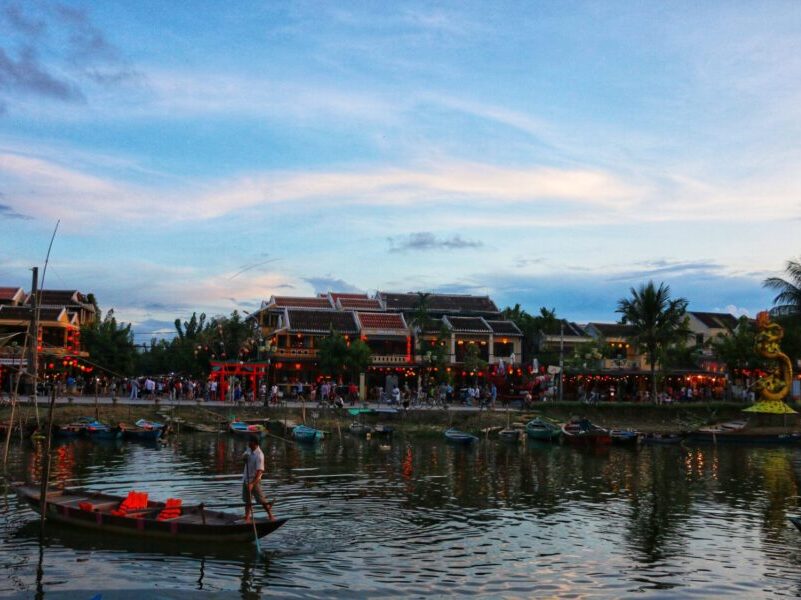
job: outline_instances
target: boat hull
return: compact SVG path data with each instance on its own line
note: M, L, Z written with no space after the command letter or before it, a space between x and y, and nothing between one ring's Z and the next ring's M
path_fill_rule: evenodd
M181 518L161 521L154 518L117 516L104 512L82 510L73 505L76 499L85 498L95 502L118 503L124 500L119 497L82 491L66 493L49 492L46 513L47 519L67 525L109 533L170 541L186 541L223 543L252 541L254 537L253 523L245 523L229 513L205 510L206 525L201 522L200 507L186 507L182 514L192 517L192 521L182 521ZM17 495L37 512L41 512L39 486L16 486ZM288 519L273 520L256 519L256 536L263 537L283 525ZM152 502L148 505L151 513L155 514L164 507L164 503Z
M470 434L463 432L455 430L447 430L444 434L448 442L461 445L470 445L479 440L478 438Z
M142 429L133 430L125 429L123 432L123 438L127 440L152 441L158 440L162 434L162 429L154 429L150 430Z
M299 425L294 428L292 434L295 441L303 443L313 443L323 438L323 432L303 425Z
M690 433L687 437L687 441L698 443L725 444L756 444L779 445L794 445L801 444L801 434L797 433L787 434L762 434L739 432L712 432L696 431Z

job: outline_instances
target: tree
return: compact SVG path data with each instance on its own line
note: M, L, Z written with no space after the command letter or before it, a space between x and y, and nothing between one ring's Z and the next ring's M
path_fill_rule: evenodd
M336 378L347 375L354 377L365 370L370 364L372 355L369 346L361 340L355 340L349 343L341 334L331 331L329 335L321 341L318 354L320 368L323 373Z
M477 344L468 344L463 360L464 369L469 373L474 374L486 370L488 366L487 361L483 360L480 355L480 351ZM476 375L474 375L474 382L476 379Z
M542 334L555 334L559 332L560 321L556 316L555 309L539 308L539 315L533 316L525 311L518 303L514 307L506 307L502 312L505 318L515 323L523 335L522 348L522 362L528 362L539 354L539 342Z
M755 347L756 326L749 318L744 316L739 319L738 325L727 335L720 335L710 341L715 353L726 365L727 369L730 373L734 369L752 369L763 367L764 359L757 354Z
M788 260L785 267L785 271L787 275L787 279L783 279L779 277L772 277L768 278L763 282L763 286L770 289L776 290L778 293L773 300L774 306L771 312L776 316L790 316L797 317L801 316L801 262L793 260Z
M670 294L670 286L660 282L658 289L652 280L636 289L630 288L630 298L619 299L616 311L622 315L621 323L631 325L633 332L631 339L639 348L644 349L650 365L652 394L652 398L656 398L656 366L660 353L666 348L687 338L690 333L686 320L687 299L681 298L671 299Z
M117 375L128 375L133 373L136 356L136 350L130 323L125 324L117 322L112 308L101 321L98 311L98 319L91 323L84 325L81 330L81 345L89 354L93 362L103 369Z

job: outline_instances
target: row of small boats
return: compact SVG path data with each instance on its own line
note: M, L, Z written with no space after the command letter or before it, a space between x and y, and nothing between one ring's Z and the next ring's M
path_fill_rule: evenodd
M517 442L524 438L542 442L558 442L562 440L571 445L590 447L599 447L611 445L635 445L639 443L668 444L680 443L681 436L654 434L643 435L639 431L619 429L606 429L594 424L587 419L572 419L564 424L544 416L537 416L526 423L523 428L506 427L498 433L500 440L510 442ZM479 440L476 436L450 427L444 434L447 441L460 444L470 444Z
M115 426L110 425L90 417L83 417L71 423L54 427L53 431L55 436L61 438L75 438L82 437L97 440L112 440L125 439L154 441L159 439L165 431L164 424L144 419L140 419L133 424L121 423Z

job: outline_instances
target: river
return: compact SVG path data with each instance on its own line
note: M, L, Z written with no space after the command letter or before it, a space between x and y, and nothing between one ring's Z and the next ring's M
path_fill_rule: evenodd
M439 439L397 437L391 444L336 436L308 449L269 438L263 443L269 472L265 487L275 499L275 516L290 517L289 523L262 540L262 556L253 544L173 547L50 525L40 545L37 516L9 493L0 507L0 595L25 598L89 598L100 591L107 598L189 598L201 590L212 596L254 598L264 594L298 597L410 596L476 595L516 598L549 597L748 597L798 596L801 592L801 535L785 518L798 510L801 449L749 447L672 447L614 448L598 453L535 443L512 446L486 439L473 448L454 447ZM132 489L147 490L153 498L179 497L188 502L237 505L243 441L226 435L183 435L164 446L74 440L53 448L52 477L67 484L123 494ZM27 442L12 445L11 470L16 479L37 477L39 449Z

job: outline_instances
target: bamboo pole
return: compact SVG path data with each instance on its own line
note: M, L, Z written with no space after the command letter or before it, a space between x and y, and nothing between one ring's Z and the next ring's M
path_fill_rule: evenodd
M6 438L4 447L3 464L4 473L7 473L7 462L10 443L13 427L14 415L18 401L18 396L19 382L21 378L21 362L20 365L15 382L13 394L11 399L12 403L11 415L8 429L6 433ZM24 339L22 352L21 356L25 356L27 349L28 336L26 335ZM20 422L20 429L22 432L22 422Z
M47 492L50 470L50 457L52 437L52 424L54 407L56 396L54 387L51 391L51 395L48 414L46 445L46 449L42 456L42 478L40 490L40 505L41 509L40 520L40 528L43 533L46 519L47 499Z

